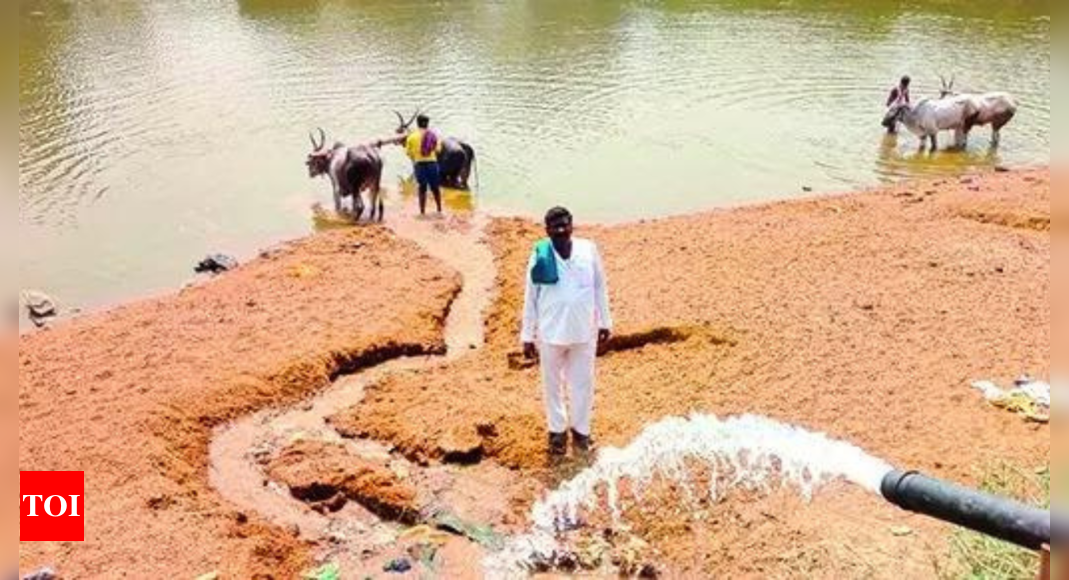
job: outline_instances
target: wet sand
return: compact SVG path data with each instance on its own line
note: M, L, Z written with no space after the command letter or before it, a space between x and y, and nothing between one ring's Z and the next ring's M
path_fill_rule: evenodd
M334 377L401 356L445 352L442 331L446 310L460 288L460 277L407 242L374 227L324 234L296 242L206 284L164 298L140 302L62 324L53 329L22 337L19 347L19 470L84 470L86 474L86 543L19 543L20 570L53 564L67 578L128 576L142 578L194 577L217 569L229 578L296 578L310 564L308 547L288 531L271 525L257 513L230 504L209 486L209 443L213 429L262 409L297 403L326 388Z
M673 330L682 339L611 352L600 359L594 429L602 444L625 445L650 421L696 411L720 415L756 413L845 439L897 465L972 484L986 465L1004 460L1026 468L1049 463L1050 429L987 406L969 384L985 377L1006 385L1022 373L1050 379L1050 188L1047 170L914 183L870 192L750 207L579 232L598 241L606 263L618 336L641 339ZM523 271L531 242L541 235L540 227L522 220L497 220L491 234L498 266L499 297L488 315L486 349L442 371L389 380L369 390L366 403L332 420L344 434L394 441L412 460L442 460L445 441L478 436L485 456L552 486L567 475L547 465L538 370L513 368L521 308ZM865 554L887 542L882 552L865 555L862 568L894 575L904 567L929 576L947 553L945 526L900 540L887 532L897 521L924 528L930 524L907 517L856 490L843 490L843 495L817 498L823 510L795 502L763 526L736 528L728 518L708 530L716 542L695 544L692 524L668 513L647 535L682 572L730 576L794 576L801 570L824 570L817 576L857 575L857 559L842 559L846 546ZM758 510L728 505L722 510Z

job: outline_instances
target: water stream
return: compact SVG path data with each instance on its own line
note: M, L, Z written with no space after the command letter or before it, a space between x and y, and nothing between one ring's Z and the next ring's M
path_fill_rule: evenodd
M882 478L893 469L889 464L846 442L760 416L747 415L722 419L710 415L696 414L687 418L671 417L649 426L626 447L601 449L594 464L535 504L531 511L532 528L529 533L513 538L501 552L488 556L483 566L490 577L512 577L524 575L534 562L553 561L556 552L566 549L557 542L559 534L583 525L583 510L608 509L615 527L621 523L619 483L627 482L629 492L641 501L643 489L658 477L677 483L692 500L700 493L707 493L714 502L736 489L766 492L781 486L793 487L807 500L824 485L836 480L846 480L878 495ZM709 486L701 490L690 473L696 464L705 470ZM604 490L605 505L599 504L600 490Z
M482 346L484 340L482 314L492 298L494 279L493 257L482 236L486 216L474 213L437 220L420 220L393 207L390 226L399 236L416 242L424 250L462 274L462 290L454 300L445 323L446 356L395 359L353 375L342 377L317 397L285 409L271 409L243 418L219 430L210 444L210 485L237 509L258 514L278 527L298 532L303 539L331 546L332 553L344 555L350 567L359 567L361 554L376 552L394 542L396 527L352 502L338 514L320 515L292 496L283 485L268 480L263 469L264 459L298 439L340 444L355 456L396 466L424 483L445 481L455 498L483 494L481 477L508 482L506 471L491 465L481 466L478 472L459 477L446 466L422 469L391 453L391 446L374 441L345 439L326 422L329 417L357 406L363 399L366 389L390 375L445 364Z

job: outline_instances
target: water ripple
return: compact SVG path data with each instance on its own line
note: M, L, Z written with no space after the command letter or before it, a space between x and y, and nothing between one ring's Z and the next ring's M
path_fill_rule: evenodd
M237 0L235 7L206 0L141 0L100 7L74 3L20 37L20 216L23 221L59 237L85 235L85 243L52 247L46 276L75 276L91 254L98 262L149 263L137 248L151 246L177 253L206 244L203 224L185 223L168 230L140 225L159 210L191 220L210 219L235 239L264 239L306 231L305 216L291 215L279 200L322 195L322 183L309 182L302 166L309 128L322 125L333 138L354 142L392 134L395 122L392 110L426 109L443 132L470 140L479 151L480 203L510 212L535 213L548 203L566 202L587 219L614 219L637 207L672 214L745 199L795 196L803 183L823 191L988 165L1050 162L1050 17L1016 5L993 12L970 5L901 7L776 2L498 3L393 1L290 3L280 0ZM917 96L936 92L939 74L956 75L962 88L1012 90L1023 104L997 155L987 155L987 131L979 131L966 154L916 155L912 137L885 143L879 123L886 89L903 72L914 74ZM667 182L689 192L657 205L643 202ZM388 151L388 176L410 171L399 150ZM974 32L961 41L963 26Z

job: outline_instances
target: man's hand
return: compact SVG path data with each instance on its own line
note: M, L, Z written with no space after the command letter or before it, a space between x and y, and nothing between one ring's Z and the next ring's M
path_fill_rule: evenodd
M606 329L599 329L598 334L598 343L603 346L611 339L612 334L610 330Z
M525 358L529 360L533 360L537 358L538 352L535 343L528 342L523 344L523 353Z

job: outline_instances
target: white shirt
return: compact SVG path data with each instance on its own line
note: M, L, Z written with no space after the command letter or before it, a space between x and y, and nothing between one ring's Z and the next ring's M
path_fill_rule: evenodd
M598 329L612 330L612 322L609 306L606 280L601 260L596 245L590 240L573 238L571 258L565 261L554 249L559 280L555 285L535 285L531 279L531 271L537 258L533 251L526 272L526 285L521 342L528 343L539 341L546 344L569 345L596 342Z

